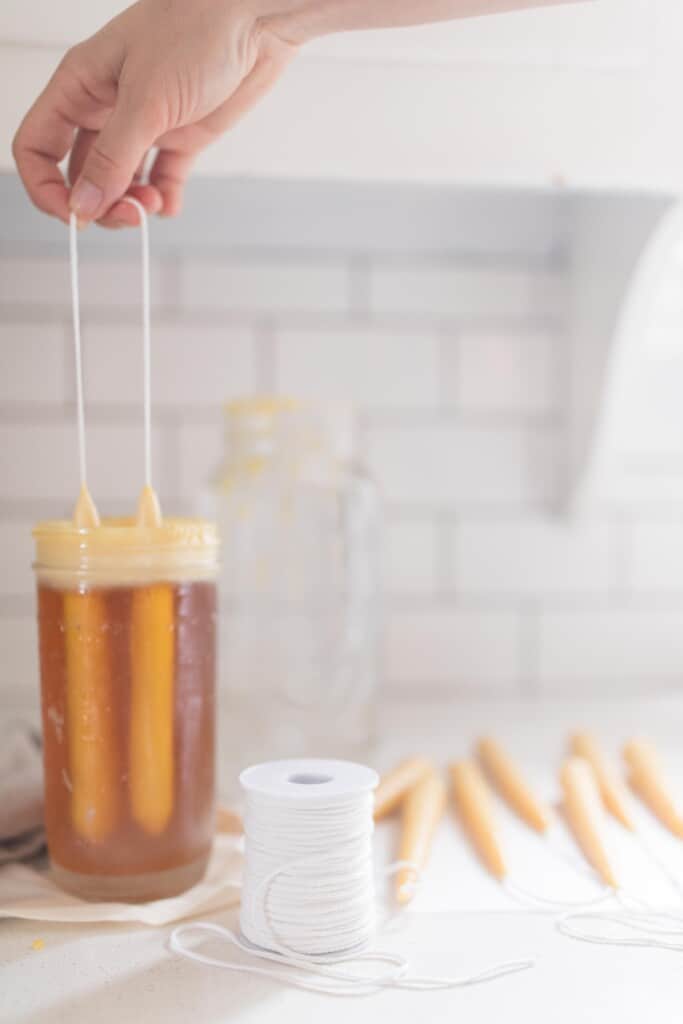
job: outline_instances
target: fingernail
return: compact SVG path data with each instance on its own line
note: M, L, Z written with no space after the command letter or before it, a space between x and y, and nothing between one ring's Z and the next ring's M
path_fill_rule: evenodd
M70 199L70 207L77 214L79 221L86 221L92 219L96 213L102 202L103 196L102 189L86 179L82 179L77 182L72 191Z

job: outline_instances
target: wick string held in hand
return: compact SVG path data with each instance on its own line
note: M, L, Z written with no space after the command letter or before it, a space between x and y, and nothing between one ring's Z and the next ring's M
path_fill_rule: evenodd
M77 416L79 470L80 484L82 489L87 488L87 469L83 379L81 333L77 238L78 228L76 215L71 213L69 223L69 244L73 329L76 381Z
M136 199L130 196L126 196L121 200L130 204L137 210L140 218L141 242L143 352L143 398L144 420L144 464L145 486L152 488L151 423L151 312L150 289L150 252L148 218L143 205Z

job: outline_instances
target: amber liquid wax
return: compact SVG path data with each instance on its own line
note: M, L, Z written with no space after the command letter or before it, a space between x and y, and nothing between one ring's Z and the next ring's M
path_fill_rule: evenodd
M178 893L201 878L206 866L214 828L215 583L205 581L60 588L39 581L38 594L45 788L45 825L54 874L61 885L89 898L153 899Z

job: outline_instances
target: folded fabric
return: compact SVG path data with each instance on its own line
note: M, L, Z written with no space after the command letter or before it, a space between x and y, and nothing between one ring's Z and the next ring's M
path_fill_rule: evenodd
M42 827L24 833L19 836L6 839L0 843L0 866L13 862L29 859L42 851L45 845L45 835Z
M4 726L0 732L0 864L30 856L40 850L44 844L43 827L43 795L42 762L40 739L35 731L23 723L12 723Z
M135 922L157 926L232 905L239 901L242 869L242 838L234 835L217 835L205 876L199 883L179 896L146 903L133 904L106 902L98 903L85 901L60 889L52 879L49 873L16 863L0 867L0 918L8 917L57 922Z

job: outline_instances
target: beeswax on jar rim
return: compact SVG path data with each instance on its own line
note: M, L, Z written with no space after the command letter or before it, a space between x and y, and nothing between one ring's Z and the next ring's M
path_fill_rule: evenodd
M121 585L130 583L214 579L217 573L219 541L215 524L199 518L165 518L160 526L139 525L134 517L104 518L99 526L79 529L70 519L41 522L33 530L36 554L34 568L40 580L57 586L73 579L97 585Z

